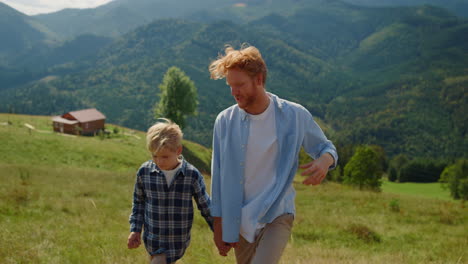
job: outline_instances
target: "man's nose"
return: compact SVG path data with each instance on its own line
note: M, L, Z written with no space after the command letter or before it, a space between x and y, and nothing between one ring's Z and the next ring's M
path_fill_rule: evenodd
M233 95L237 95L239 90L233 87L231 87L231 94Z

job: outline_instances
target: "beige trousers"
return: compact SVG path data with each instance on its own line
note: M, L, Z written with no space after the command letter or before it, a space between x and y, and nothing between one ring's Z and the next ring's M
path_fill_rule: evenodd
M166 254L159 254L151 256L150 257L150 264L167 264L166 258ZM176 262L171 263L173 264Z
M292 229L294 217L292 214L285 214L278 217L272 222L266 225L260 232L253 243L250 243L241 236L238 244L235 250L236 260L238 264L273 264L278 263L290 237Z

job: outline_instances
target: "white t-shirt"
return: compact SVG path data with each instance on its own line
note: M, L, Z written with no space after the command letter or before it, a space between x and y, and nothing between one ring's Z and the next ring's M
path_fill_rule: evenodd
M179 165L175 168L172 170L161 170L165 176L166 177L166 181L168 188L172 182L175 175L181 167L182 166L182 162L179 162Z
M256 234L266 225L258 223L259 211L265 201L265 199L272 190L276 180L276 169L278 149L276 130L275 109L271 99L268 107L263 113L256 115L249 115L250 120L250 124L248 142L246 149L244 183L244 201L241 216L241 222L240 233L250 243L254 242Z

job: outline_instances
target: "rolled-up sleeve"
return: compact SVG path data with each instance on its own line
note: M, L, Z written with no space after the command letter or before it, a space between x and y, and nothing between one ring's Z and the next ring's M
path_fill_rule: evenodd
M304 126L304 138L302 146L303 146L305 151L314 159L318 158L324 154L327 153L331 154L334 160L334 164L328 169L334 169L337 165L338 157L336 148L333 143L329 140L327 138L320 127L315 121L309 111L303 108L302 117Z

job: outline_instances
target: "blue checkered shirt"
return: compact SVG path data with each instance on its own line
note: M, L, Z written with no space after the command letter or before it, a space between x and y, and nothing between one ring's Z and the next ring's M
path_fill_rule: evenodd
M184 160L182 166L176 174L170 186L167 185L165 177L163 173L151 159L141 165L137 173L134 191L132 213L129 218L131 232L141 232L143 228L143 239L147 252L151 255L166 253L168 263L174 262L182 257L190 242L190 232L193 221L193 209L192 198L193 196L202 215L212 229L213 220L210 214L210 198L207 192L203 178L199 171L192 165Z

